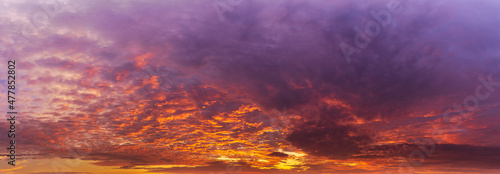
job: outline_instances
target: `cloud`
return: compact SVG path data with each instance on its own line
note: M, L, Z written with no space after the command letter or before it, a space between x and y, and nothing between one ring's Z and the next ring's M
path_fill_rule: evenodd
M465 96L473 94L479 82L476 77L491 74L494 78L500 77L498 53L499 39L496 19L488 17L497 15L496 2L487 1L473 2L455 0L453 4L430 1L401 1L403 12L392 15L392 23L386 27L348 64L338 47L341 42L353 44L356 33L354 27L364 28L367 22L374 19L369 12L386 9L387 1L354 2L328 1L243 1L232 11L224 14L226 20L222 22L213 7L212 1L69 1L59 14L50 19L51 25L27 39L34 40L15 53L2 50L3 57L16 58L25 66L20 94L34 96L24 96L27 104L21 108L27 113L24 123L30 125L23 135L33 141L23 140L19 142L41 154L66 157L71 148L90 153L80 158L97 161L95 165L131 167L150 164L163 164L226 165L216 159L234 154L235 159L261 158L265 162L245 160L245 169L257 166L277 169L281 158L288 158L275 149L305 152L313 159L325 157L330 160L347 160L362 157L369 160L407 154L409 149L416 148L408 139L429 136L430 129L442 128L445 123L439 116L455 103L462 103ZM498 118L490 117L498 112L498 93L492 93L489 99L481 102L481 110L471 114L470 120L464 120L462 131L449 131L448 144L439 144L428 165L443 163L454 165L465 163L467 167L481 166L491 168L497 160L494 156L486 156L487 162L473 154L497 153L498 140L483 140L498 133ZM0 24L3 28L14 29L23 22L9 19L9 14L28 15L38 8L29 2L12 4L12 9L0 17L8 22ZM294 169L304 166L315 166L317 161L311 160L313 164L295 165ZM136 158L141 153L155 154L146 158ZM6 38L2 38L2 44L8 44Z

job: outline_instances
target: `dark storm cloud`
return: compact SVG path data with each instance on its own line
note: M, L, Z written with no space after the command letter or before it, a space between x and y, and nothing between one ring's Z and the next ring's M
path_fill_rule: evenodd
M434 102L439 96L449 100L471 90L474 85L475 74L488 73L498 74L493 67L497 67L498 63L493 54L482 53L478 61L473 62L478 67L471 67L463 60L473 60L465 55L476 55L477 50L451 42L445 41L451 38L465 42L446 31L455 27L451 24L464 25L462 31L468 34L476 34L466 22L449 17L465 5L457 5L457 10L448 12L443 17L420 14L402 13L398 16L394 15L394 24L384 29L379 37L374 38L370 46L364 49L351 65L347 65L334 46L344 40L337 37L354 38L355 34L351 27L363 25L363 19L370 20L369 11L382 8L385 1L376 2L371 8L358 6L360 4L308 3L294 1L280 2L279 7L274 3L263 3L255 0L241 5L239 10L235 10L233 16L240 16L241 20L213 25L214 21L213 16L204 17L192 17L204 22L194 22L194 27L180 29L177 37L171 38L169 43L174 47L173 60L196 72L202 73L209 83L213 81L224 87L238 87L237 92L242 92L265 108L277 109L282 107L295 108L311 105L320 98L334 96L353 106L355 114L368 119L378 116L385 118L403 117L413 112L419 111L423 112L444 107L444 103ZM478 37L494 39L487 44L497 44L498 38L491 29L479 34ZM414 5L403 1L403 5L409 11L433 5L430 1ZM333 23L338 28L334 31L328 29ZM322 5L331 7L331 11L318 7ZM257 11L247 11L246 8L254 8L259 7ZM436 32L441 34L442 38L433 38ZM291 18L290 15L299 15L303 18ZM306 87L297 89L292 84ZM296 31L295 27L302 27L300 31ZM313 10L318 10L314 13L305 13ZM492 11L485 11L486 15ZM461 50L450 49L456 47ZM459 51L465 54L453 52Z
M412 155L412 159L407 160L414 160L418 162L422 162L423 166L421 167L437 166L444 168L455 168L453 167L467 168L499 169L498 163L500 162L500 148L491 146L478 146L459 144L437 144L430 146L431 145L420 146L422 145L403 143L405 144L389 145L383 145L373 146L365 149L367 154L358 156L357 158L386 158L390 157L392 158L404 156L408 156L416 151L420 151L423 146L429 152L433 152L429 157L421 158L417 155Z
M475 168L492 169L496 169L500 168L498 165L500 162L500 147L482 146L461 145L449 144L441 144L436 146L436 154L429 159L429 165L448 166L460 166L466 168Z
M295 130L286 137L286 140L290 142L295 146L307 152L308 154L320 156L326 156L332 158L346 158L352 155L358 154L363 149L370 143L373 142L371 135L360 128L348 125L339 125L337 121L346 119L349 116L345 109L331 108L325 107L323 106L318 109L319 120L303 122L298 125L298 129Z

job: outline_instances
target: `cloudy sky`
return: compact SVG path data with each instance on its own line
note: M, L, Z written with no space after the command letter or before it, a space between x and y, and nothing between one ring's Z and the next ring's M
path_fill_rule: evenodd
M2 150L0 173L50 174L59 172L74 173L180 173L189 174L346 173L500 173L500 56L500 3L494 0L355 0L143 0L50 0L36 1L1 0L0 5L0 42L1 70L5 75L0 79L2 95L7 96L7 60L16 60L16 110L20 113L16 118L16 166L8 165L7 149ZM8 133L10 124L5 114L0 123L0 132ZM10 138L2 134L0 147L8 148ZM6 113L9 104L5 101L0 112Z

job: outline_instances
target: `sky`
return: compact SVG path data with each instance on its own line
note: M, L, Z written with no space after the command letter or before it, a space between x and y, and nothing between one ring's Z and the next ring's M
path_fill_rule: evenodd
M16 164L11 167L7 149L0 151L0 173L53 174L59 173L78 174L145 173L190 174L359 173L397 174L402 173L500 173L500 29L500 2L492 0L274 0L41 0L0 0L0 23L1 93L8 96L8 60L16 60L16 138ZM9 115L5 114L0 123L0 131L7 135L10 128ZM2 134L0 147L9 148L11 138ZM0 113L9 112L9 103L3 102Z

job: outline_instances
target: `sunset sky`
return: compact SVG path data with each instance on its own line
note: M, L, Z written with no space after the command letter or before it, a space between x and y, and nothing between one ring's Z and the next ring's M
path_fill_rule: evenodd
M358 173L396 174L401 173L500 173L500 1L490 0L219 0L0 0L0 72L1 91L5 98L0 110L4 116L0 122L1 174L88 174L141 173L193 174ZM7 60L16 60L16 162L15 166L8 165L9 130L7 94Z

